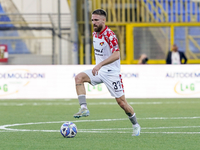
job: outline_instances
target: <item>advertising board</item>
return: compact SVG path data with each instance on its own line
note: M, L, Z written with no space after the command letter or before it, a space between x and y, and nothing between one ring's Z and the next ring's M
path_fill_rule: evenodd
M44 99L77 98L75 87L75 76L80 72L89 69L91 69L95 66L89 65L78 65L36 66L9 66L3 66L2 64L0 72L0 99ZM200 98L200 65L121 65L121 73L123 81L125 94L126 98L194 98ZM87 98L112 98L105 85L101 84L94 86L94 87L87 83L85 83Z

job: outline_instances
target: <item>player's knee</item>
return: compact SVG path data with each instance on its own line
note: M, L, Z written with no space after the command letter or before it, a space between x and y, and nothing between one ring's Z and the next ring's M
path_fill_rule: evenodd
M75 78L75 82L78 83L82 83L83 81L83 77L80 75L76 75Z

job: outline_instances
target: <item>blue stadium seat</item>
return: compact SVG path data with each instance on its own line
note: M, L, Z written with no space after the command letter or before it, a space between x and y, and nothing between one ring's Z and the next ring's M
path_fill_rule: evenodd
M173 2L177 1L180 2L180 0L162 0L158 0L158 2L163 2L163 3L167 1L168 2L172 2L173 1ZM184 2L188 1L188 2L192 0L181 0ZM155 1L157 0L153 0L151 1ZM147 0L145 0L145 1L146 1Z
M180 16L182 16L182 21L184 22L188 21L189 23L191 20L191 18L189 14L193 13L192 14L194 15L196 11L195 4L196 3L190 0L182 0L182 4L180 1L181 0L158 0L159 3L162 4L163 8L167 13L169 15L168 19L169 17L168 21L170 22L174 21L173 22L179 21L181 19ZM154 6L155 7L159 10L156 11L160 14L163 12L161 12L162 10L158 7L156 7L157 3L156 5L156 0L153 0L153 6L148 2L149 1L145 0L144 1L148 7L151 13L153 13L155 19L157 18L156 13L152 8ZM200 21L200 9L197 9L197 21ZM188 14L187 19L186 18L186 13ZM172 2L173 6L171 8L171 4ZM187 3L187 7L186 9L186 5ZM176 18L177 16L178 14L178 18Z
M176 22L176 16L174 15L170 16L172 15L168 15L168 21L171 22Z
M191 20L191 19L190 15L187 16L187 20L186 17L186 15L181 16L183 17L182 20L183 18L183 22L190 22Z
M0 42L2 44L6 44L8 47L8 53L11 54L29 54L30 52L26 45L24 41L20 39L6 39L6 37L19 37L19 35L17 31L15 30L2 30L4 31L0 31L0 37L5 37L5 39L1 39ZM5 14L5 13L0 3L0 22L11 22L10 18L6 15ZM3 27L14 27L14 25L10 23L11 24L0 24L0 28Z
M8 47L8 53L11 54L28 54L30 53L25 43L20 39L1 39L0 42L2 44L6 44ZM18 32L14 30L9 30L11 31L1 31L0 33L0 37L6 37L4 38L9 37L19 37Z
M192 13L194 16L195 12L195 4L196 3L192 2L192 7L190 3L191 2L187 3L187 12L188 14Z
M200 22L200 13L197 17L197 21Z

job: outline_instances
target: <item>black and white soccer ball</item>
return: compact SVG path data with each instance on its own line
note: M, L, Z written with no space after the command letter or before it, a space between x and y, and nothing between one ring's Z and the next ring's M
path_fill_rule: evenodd
M71 122L67 122L63 123L60 129L60 132L62 136L68 138L72 138L76 136L77 132L77 128L75 124Z

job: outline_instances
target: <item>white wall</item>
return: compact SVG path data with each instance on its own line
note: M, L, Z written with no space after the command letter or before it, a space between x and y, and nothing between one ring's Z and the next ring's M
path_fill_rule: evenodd
M57 13L58 11L58 7L57 2L59 1L55 0L13 0L13 1L17 7L21 14L22 13ZM67 2L67 0L60 0L61 6L61 13L68 13L70 12L69 9Z

